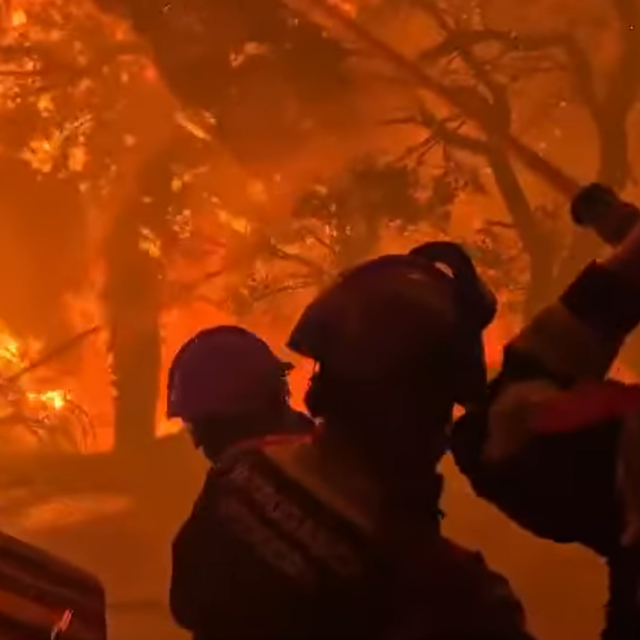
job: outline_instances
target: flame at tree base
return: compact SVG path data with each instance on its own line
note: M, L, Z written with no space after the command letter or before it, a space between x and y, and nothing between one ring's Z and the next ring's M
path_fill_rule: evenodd
M27 376L21 377L20 373L37 360L40 345L32 341L21 341L4 326L0 322L0 439L14 443L46 444L55 449L83 449L82 441L86 439L86 433L82 433L83 427L71 414L70 409L79 410L79 406L74 405L71 395L67 390L58 388L42 388L32 374L27 383Z

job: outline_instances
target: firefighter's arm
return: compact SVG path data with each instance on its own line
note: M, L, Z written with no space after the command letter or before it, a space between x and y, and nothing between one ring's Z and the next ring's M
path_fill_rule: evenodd
M588 385L602 381L616 357L625 339L640 321L640 235L630 238L604 261L591 263L566 290L557 302L541 312L507 345L501 379L501 387L490 411L489 426L484 452L488 458L499 459L519 449L536 428L544 403L555 403L564 396L570 404L572 394L578 406ZM592 393L601 393L594 385ZM602 387L604 395L610 391Z
M640 265L637 279L622 271L613 268L609 262L594 262L587 266L556 302L539 313L508 345L505 367L510 368L508 353L514 353L513 364L516 368L519 363L528 360L530 364L538 366L538 372L548 379L566 386L582 381L599 380L605 376L629 333L635 328L640 320Z
M572 205L575 220L578 213L582 225L586 221L603 240L614 247L610 255L600 261L594 261L572 282L557 302L537 315L513 341L509 348L539 363L549 376L570 384L582 380L601 379L607 372L627 335L640 323L640 210L619 200L605 188L585 188L574 200ZM625 222L625 231L611 239L597 223L617 220L622 215L626 219L630 210L632 224ZM609 194L602 200L602 191ZM594 200L593 192L601 195Z
M474 616L477 635L472 632L464 636L465 640L477 640L488 638L495 640L534 640L534 636L528 631L525 610L520 600L505 577L488 566L479 553L476 557L477 571L481 577L480 582L481 587L478 591L478 615Z
M172 545L172 569L169 599L170 608L173 619L181 627L191 632L203 627L202 615L206 610L206 596L211 586L212 575L210 575L208 564L201 555L202 551L207 549L208 520L212 509L213 492L215 491L215 472L210 472L201 493L196 501L192 512L178 533Z

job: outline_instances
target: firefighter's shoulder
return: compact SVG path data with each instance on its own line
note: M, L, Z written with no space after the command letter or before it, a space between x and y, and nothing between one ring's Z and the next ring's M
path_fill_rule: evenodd
M0 532L0 637L66 637L66 633L79 640L106 640L106 600L103 586L95 576L75 566L40 549Z

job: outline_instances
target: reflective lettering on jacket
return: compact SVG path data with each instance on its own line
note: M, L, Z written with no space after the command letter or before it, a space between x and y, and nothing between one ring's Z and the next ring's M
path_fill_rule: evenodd
M275 534L272 530L262 524L248 508L237 499L229 497L223 497L218 504L218 512L222 520L241 538L255 549L261 557L277 570L301 583L314 583L316 579L314 571L298 552Z
M280 492L262 475L250 468L247 464L239 463L230 471L229 478L240 487L246 490L259 506L263 514L280 529L300 542L316 558L327 563L335 571L347 577L356 577L363 569L355 554L340 540L303 512Z

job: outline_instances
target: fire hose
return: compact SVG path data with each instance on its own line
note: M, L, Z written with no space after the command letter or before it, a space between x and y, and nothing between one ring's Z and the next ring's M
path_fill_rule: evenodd
M601 184L594 183L580 190L573 199L571 206L571 215L573 220L578 226L590 229L596 233L603 242L613 247L619 245L629 234L640 218L640 209L634 204L621 200L613 190Z

